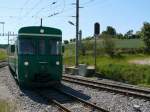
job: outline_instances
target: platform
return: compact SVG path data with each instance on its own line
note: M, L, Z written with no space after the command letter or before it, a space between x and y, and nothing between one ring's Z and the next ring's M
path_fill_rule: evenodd
M80 71L80 69L74 66L70 66L72 67L65 67L65 72L66 74L77 75L81 75L79 69ZM86 76L89 77L94 75L95 74L95 70L94 66L88 66L87 65L85 74L82 74L82 76Z

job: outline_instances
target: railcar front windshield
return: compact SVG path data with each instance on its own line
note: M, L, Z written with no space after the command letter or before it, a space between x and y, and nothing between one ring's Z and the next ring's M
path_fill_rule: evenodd
M56 40L52 40L40 39L37 41L30 39L20 39L19 42L19 48L18 50L19 54L29 54L34 55L32 54L47 55L61 55L61 41ZM38 44L38 47L35 46L37 46L36 43Z
M43 55L47 54L46 53L46 41L44 39L40 39L38 45L38 54Z
M61 55L61 41L53 40L49 40L48 45L49 43L48 47L49 45L49 54L52 55Z
M35 44L34 40L28 39L20 39L19 42L19 54L35 54Z

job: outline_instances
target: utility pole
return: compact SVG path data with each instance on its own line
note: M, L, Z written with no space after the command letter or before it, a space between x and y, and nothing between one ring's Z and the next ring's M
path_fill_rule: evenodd
M3 37L4 35L4 26L5 22L0 22L1 25L2 23L3 27Z
M8 31L8 42L7 51L7 55L9 55L9 35L10 35ZM8 61L9 63L9 59L8 57Z
M79 34L78 36L79 32L79 0L76 0L76 42L75 55L75 66L78 67L78 38Z
M9 47L9 42L10 32L8 32L8 45Z
M79 33L79 44L78 42L79 46L80 50L82 47L82 30L80 30Z
M41 19L41 28L42 26L42 17Z

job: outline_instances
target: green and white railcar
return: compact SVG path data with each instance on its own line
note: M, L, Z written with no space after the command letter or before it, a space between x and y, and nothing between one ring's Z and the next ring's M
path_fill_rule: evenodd
M47 27L35 26L31 26L29 27L24 27L19 30L17 40L15 44L16 45L10 45L9 50L9 65L12 71L15 73L14 76L16 78L20 85L25 86L47 86L60 83L62 76L62 34L61 30L53 28Z

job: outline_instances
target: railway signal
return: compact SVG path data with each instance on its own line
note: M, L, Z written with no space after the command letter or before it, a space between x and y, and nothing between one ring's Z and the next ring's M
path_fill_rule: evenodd
M100 33L100 24L98 22L94 24L94 35L95 39L94 48L94 60L95 66L94 64L95 68L95 72L96 70L96 54L97 56L96 47L96 37L97 39Z
M95 23L94 26L94 35L99 35L100 33L100 24L99 23Z

